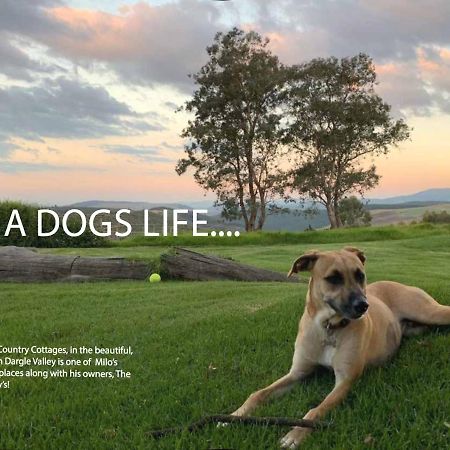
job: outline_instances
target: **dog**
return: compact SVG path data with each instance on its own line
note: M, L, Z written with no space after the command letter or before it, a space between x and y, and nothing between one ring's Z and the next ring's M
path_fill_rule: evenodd
M399 346L403 335L415 334L430 325L450 325L450 306L441 305L421 289L389 281L381 281L367 285L364 267L366 259L363 251L348 247L338 251L311 251L301 256L294 262L288 275L307 271L311 273L304 312L300 320L291 369L289 373L265 388L251 394L241 407L231 414L238 416L248 416L258 406L268 399L281 395L309 375L319 366L324 366L333 370L335 375L335 386L322 402L305 415L303 419L319 420L345 399L355 381L360 377L367 366L384 364L395 353ZM311 428L294 427L280 442L282 448L295 448L312 432Z

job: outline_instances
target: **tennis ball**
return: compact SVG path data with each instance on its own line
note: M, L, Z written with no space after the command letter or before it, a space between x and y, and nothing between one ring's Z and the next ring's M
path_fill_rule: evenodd
M155 273L153 273L149 278L150 283L154 283L162 281L161 280L161 276L159 274Z

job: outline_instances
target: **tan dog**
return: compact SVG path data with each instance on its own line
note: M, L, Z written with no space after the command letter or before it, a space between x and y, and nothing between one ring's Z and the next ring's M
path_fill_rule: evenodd
M335 387L319 406L310 410L303 419L319 420L346 397L352 385L362 374L366 366L381 364L391 357L399 347L402 336L416 325L450 325L450 306L442 306L422 290L393 282L377 282L367 286L364 270L365 256L359 249L347 248L340 251L330 252L312 251L300 257L295 261L289 274L310 270L311 274L305 309L300 321L291 370L286 375L267 387L252 394L239 409L232 413L237 416L248 416L256 407L269 398L280 395L307 376L318 366L325 366L333 369L335 376ZM292 429L281 441L282 448L295 448L312 430L298 427Z

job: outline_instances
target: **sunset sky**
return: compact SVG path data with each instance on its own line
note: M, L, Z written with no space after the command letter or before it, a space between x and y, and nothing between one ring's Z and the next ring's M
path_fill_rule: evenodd
M410 140L389 155L376 160L382 179L379 187L370 193L369 197L382 197L419 191L429 188L450 187L450 6L449 0L344 0L340 1L266 0L237 0L226 2L206 0L151 1L101 0L2 0L0 20L0 198L25 200L46 204L65 204L88 199L185 202L202 199L203 193L190 175L176 176L174 166L183 153L183 143L179 135L188 117L175 111L192 93L193 87L187 75L197 71L206 60L205 47L210 44L215 33L237 26L247 30L253 29L271 38L271 49L286 63L296 63L320 56L349 56L364 51L374 58L379 79L377 92L392 105L395 116L402 116L413 129Z

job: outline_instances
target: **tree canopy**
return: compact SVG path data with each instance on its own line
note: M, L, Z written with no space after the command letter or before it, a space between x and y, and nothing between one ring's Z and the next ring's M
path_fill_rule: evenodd
M393 146L409 137L409 129L403 120L393 118L390 111L391 107L375 92L376 74L374 65L371 58L363 53L353 57L338 59L334 57L326 58L318 58L294 68L290 94L290 107L292 118L290 129L290 142L296 150L298 157L297 167L293 169L294 181L294 188L302 195L322 204L326 207L332 228L342 226L338 205L345 196L351 193L363 194L377 185L380 179L374 164L368 164L368 158L388 153Z

